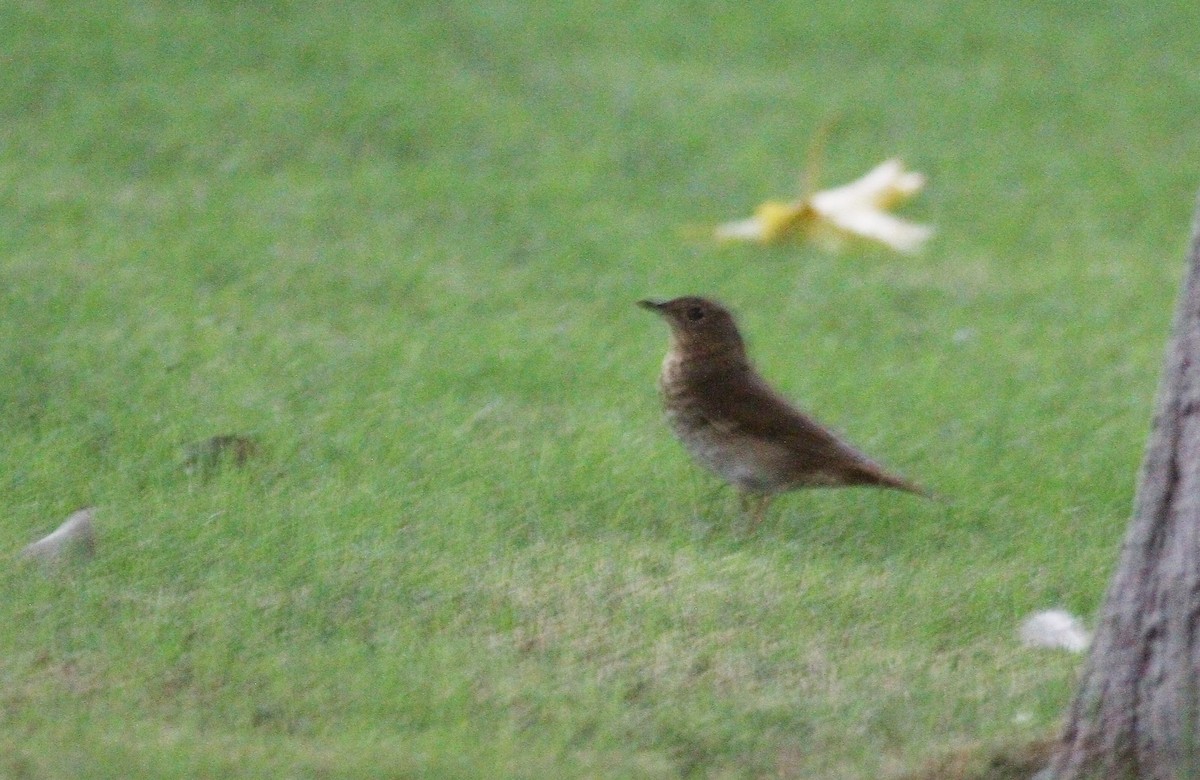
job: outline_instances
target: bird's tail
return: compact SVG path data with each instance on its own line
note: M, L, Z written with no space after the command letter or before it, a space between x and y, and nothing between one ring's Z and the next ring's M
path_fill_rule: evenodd
M915 483L889 472L873 463L867 463L860 466L853 478L852 484L878 487L897 490L914 494L932 500L935 496L927 489Z

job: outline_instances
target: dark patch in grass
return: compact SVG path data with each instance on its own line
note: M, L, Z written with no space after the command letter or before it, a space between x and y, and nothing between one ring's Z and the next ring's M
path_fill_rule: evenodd
M309 719L295 716L290 714L281 706L274 704L261 704L254 707L250 715L250 724L253 729L292 736L311 734L313 730L313 724Z
M203 477L213 476L226 462L240 468L245 466L248 461L260 454L261 449L257 441L250 437L237 434L221 434L187 445L184 449L184 468L190 474L198 474Z
M645 700L651 688L650 682L644 679L637 679L627 687L623 694L623 700L628 703L637 703Z
M27 778L34 778L38 776L32 763L21 755L7 760L4 775L15 780L24 780Z
M1057 741L1050 738L1025 743L1005 745L998 747L974 746L958 750L946 756L931 760L921 769L913 773L902 776L896 780L1028 780L1048 764Z
M721 754L720 747L711 738L679 731L667 735L668 751L677 766L680 777L699 776L714 765Z

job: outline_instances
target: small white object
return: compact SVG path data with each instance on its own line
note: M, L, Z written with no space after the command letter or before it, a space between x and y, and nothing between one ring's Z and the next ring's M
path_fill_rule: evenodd
M717 239L726 240L766 241L766 232L762 220L756 216L744 219L728 222L718 226L715 233Z
M45 561L56 561L69 551L77 551L88 557L94 552L95 536L93 525L94 507L86 507L73 513L53 532L41 539L24 547L21 557L39 559Z
M955 344L965 344L975 339L977 335L976 329L968 327L966 328L962 328L954 332L952 336L952 342Z
M1083 652L1090 645L1090 635L1079 619L1064 610L1056 609L1042 611L1032 615L1023 622L1019 631L1019 636L1024 646L1059 649L1063 649L1073 652Z

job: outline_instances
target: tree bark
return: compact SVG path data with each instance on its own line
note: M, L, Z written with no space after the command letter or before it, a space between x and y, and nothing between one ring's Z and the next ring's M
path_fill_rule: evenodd
M1200 778L1200 532L1200 204L1194 222L1185 283L1179 299L1132 518L1101 613L1093 644L1055 756L1046 774L1055 780L1190 780Z

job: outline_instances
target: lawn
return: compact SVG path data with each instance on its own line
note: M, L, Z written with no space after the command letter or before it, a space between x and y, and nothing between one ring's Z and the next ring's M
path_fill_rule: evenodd
M0 776L16 778L715 777L892 778L952 752L1023 743L1052 735L1069 700L1081 656L1021 648L1015 628L1030 611L1059 606L1090 617L1102 597L1130 509L1200 175L1192 5L1045 2L729 3L349 3L30 0L0 7L0 558ZM775 385L894 469L934 489L940 500L861 490L788 494L749 535L732 494L692 464L664 426L654 385L667 333L635 300L689 293L712 295L737 310L758 366ZM834 255L806 245L716 246L702 229L797 193L811 138L828 124L821 185L843 184L890 155L929 175L929 189L902 212L939 230L925 252L912 258L865 246ZM96 556L49 571L16 555L83 505L97 507ZM231 432L254 438L260 451L243 466L185 469L188 445Z

